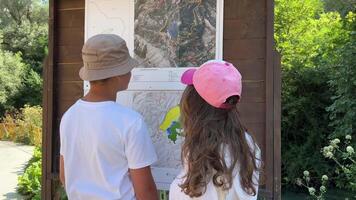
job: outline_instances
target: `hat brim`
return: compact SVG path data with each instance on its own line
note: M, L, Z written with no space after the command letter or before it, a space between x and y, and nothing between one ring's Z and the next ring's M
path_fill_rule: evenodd
M84 66L80 69L79 74L80 78L85 81L92 81L101 80L117 76L124 75L128 73L134 68L138 66L139 66L139 62L133 58L130 57L127 63L123 64L116 65L109 68L103 69L99 69L91 70L84 67Z
M197 69L189 69L183 73L181 77L181 83L182 83L186 85L193 85L193 78L195 73Z

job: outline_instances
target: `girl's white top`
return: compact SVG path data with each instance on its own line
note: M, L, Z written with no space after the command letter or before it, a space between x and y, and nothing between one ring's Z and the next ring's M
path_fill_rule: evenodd
M185 167L172 183L170 187L169 196L169 200L188 200L192 199L197 200L257 200L257 194L254 196L247 194L243 189L240 182L239 169L238 164L234 172L234 176L232 186L229 190L222 190L221 188L214 185L212 179L208 184L205 193L201 196L197 198L192 198L187 195L183 192L179 186L183 183L184 177L187 168ZM257 145L254 145L251 136L246 132L246 138L250 147L252 151L255 151L256 163L259 168L261 165L261 154L260 150ZM258 192L258 188L259 172L255 170L253 177L254 186L256 190L256 194ZM231 164L230 154L226 152L225 157L227 164Z

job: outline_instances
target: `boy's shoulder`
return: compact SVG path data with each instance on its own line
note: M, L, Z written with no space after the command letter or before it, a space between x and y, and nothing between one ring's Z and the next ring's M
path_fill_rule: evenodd
M134 120L141 119L143 118L141 114L134 110L130 108L117 103L114 103L112 106L112 110L113 114L118 115L122 117L128 118Z
M125 119L126 122L141 120L143 119L142 115L130 108L119 104L117 103L112 102L112 103L106 105L103 110L99 111L99 109L94 109L97 111L101 112L105 112L105 113L108 118L117 119ZM64 114L62 118L62 120L69 118L74 117L78 110L76 109L85 109L85 105L88 102L84 102L80 100L79 100L69 108Z

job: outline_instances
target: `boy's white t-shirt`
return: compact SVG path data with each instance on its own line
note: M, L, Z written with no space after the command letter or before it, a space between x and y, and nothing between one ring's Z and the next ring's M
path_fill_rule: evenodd
M61 121L60 128L60 132L61 144L60 153L64 158L65 186L67 194L70 200L102 200L111 199L130 200L135 199L133 187L129 174L129 169L137 169L149 166L155 162L157 158L152 142L143 119L141 115L130 109L120 105L112 101L98 102L90 102L78 100L64 115Z
M234 171L234 175L232 183L232 187L229 190L225 191L220 188L214 185L212 179L208 184L205 193L201 196L196 198L192 198L185 194L179 186L184 182L184 177L187 171L187 167L185 167L178 176L174 180L170 187L169 198L171 200L257 200L257 194L254 196L248 194L244 191L240 182L239 169L238 165ZM255 152L256 163L259 168L261 165L261 153L259 147L256 145L254 145L252 137L247 133L245 133L246 139L252 152ZM253 175L253 181L256 192L258 192L258 188L259 172L255 171ZM230 154L225 151L225 155L224 155L227 166L231 164Z

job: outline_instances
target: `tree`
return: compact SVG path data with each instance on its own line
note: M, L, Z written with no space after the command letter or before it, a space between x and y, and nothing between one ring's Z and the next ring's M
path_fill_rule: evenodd
M24 73L24 70L25 66L22 62L22 60L19 54L12 54L12 53L0 50L0 116L4 115L5 110L11 109L13 105L9 104L9 100L18 92L22 85L22 82L21 77Z
M20 26L24 21L28 21L31 23L38 23L42 24L47 23L48 9L48 0L15 0L17 1L11 0L0 0L0 14L1 18L0 23L0 28L7 26L14 23Z
M329 85L335 90L335 94L332 96L333 102L327 109L331 113L330 118L332 121L331 126L335 128L333 136L355 135L356 133L356 94L356 64L355 60L356 46L356 34L354 30L356 30L356 17L355 13L350 12L346 17L344 21L344 29L347 31L348 37L341 41L334 53L335 55L334 59L330 60L329 65L331 71Z
M17 108L22 108L25 104L34 105L40 105L42 97L42 80L41 76L42 72L42 64L44 59L47 54L48 32L48 0L0 0L0 32L2 36L0 42L0 49L7 52L11 52L22 59L18 62L23 62L23 69L24 73L17 77L21 79L21 86L16 90L15 94L11 94L11 96L7 97L7 104Z
M323 0L325 6L325 10L329 12L332 11L340 13L340 15L344 17L345 16L350 12L355 12L356 10L356 0Z
M30 66L33 70L39 74L43 73L42 72L42 63L47 53L48 33L48 29L47 24L31 23L28 21L23 21L20 25L16 24L9 25L3 29L3 36L2 49L16 53L20 52L24 62Z
M355 115L354 104L344 104L351 100L349 96L356 93L351 87L346 87L344 80L354 80L346 73L353 66L345 67L345 63L353 62L350 46L344 47L345 42L349 37L349 31L345 29L343 16L336 12L325 12L323 0L275 0L275 34L276 48L282 55L282 174L284 186L291 187L295 179L305 170L310 170L318 176L329 173L334 164L324 160L320 153L323 144L331 137L335 127L330 125L334 119L329 119L330 112L327 108L335 104L335 99L340 98L338 105L343 103L344 107L337 106L346 116L346 109L352 109L347 112L348 119ZM337 87L329 84L335 80L339 80ZM339 67L335 67L335 61L343 61L344 63L339 62ZM338 73L334 73L330 66L334 66ZM344 120L338 112L338 120ZM344 93L336 92L347 88ZM339 93L340 97L332 97ZM346 48L350 50L342 53Z
M40 74L42 70L42 62L47 52L48 30L48 2L40 0L19 0L15 1L11 0L0 0L0 27L3 33L3 40L1 44L2 49L16 53L20 52L25 63L30 65L36 72Z

